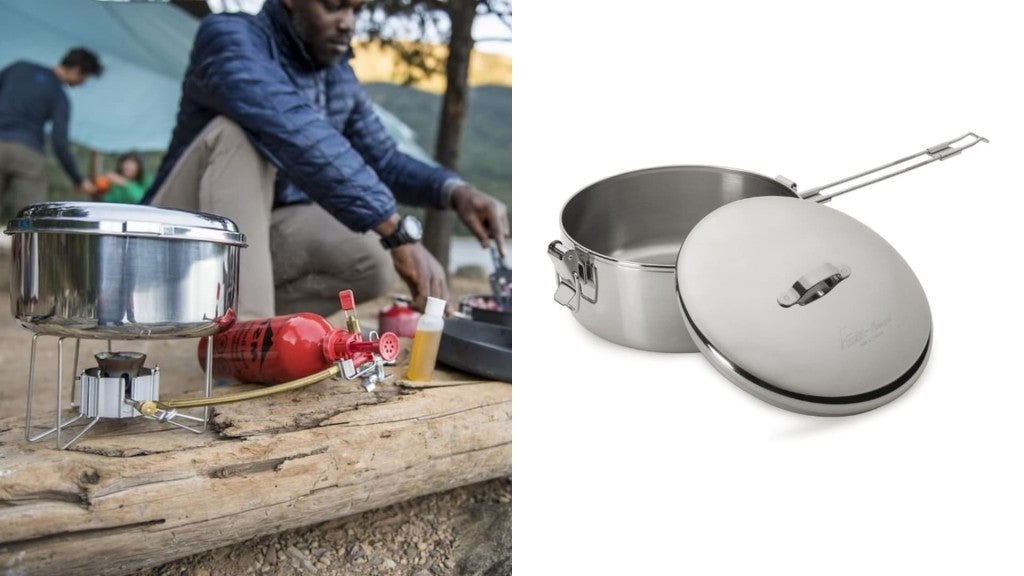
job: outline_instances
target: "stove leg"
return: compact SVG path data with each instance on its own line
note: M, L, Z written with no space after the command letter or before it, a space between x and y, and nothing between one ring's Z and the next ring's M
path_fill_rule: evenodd
M30 355L30 364L28 378L27 401L26 412L25 435L26 441L30 442L34 441L31 435L31 424L33 388L34 384L36 351L38 338L38 334L33 334Z
M57 377L56 414L56 424L55 428L56 436L56 444L58 449L61 449L62 413L63 377L63 342L65 337L58 337L58 362Z
M70 403L72 408L79 406L75 401L76 392L78 380L78 368L80 352L80 339L76 337L75 344L74 362L71 381Z
M85 434L94 426L98 423L101 417L97 416L90 421L81 431L65 444L59 447L61 450L65 450L74 443ZM70 422L68 424L77 420L82 417L81 415Z
M213 351L213 336L209 336L207 339L206 362L205 379L205 392L206 398L210 398L212 390L212 373ZM203 425L202 430L206 431L210 418L211 406L204 407Z

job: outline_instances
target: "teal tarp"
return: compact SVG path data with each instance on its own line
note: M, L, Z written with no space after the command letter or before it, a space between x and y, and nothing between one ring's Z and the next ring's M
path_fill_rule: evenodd
M172 5L152 2L142 3L107 2L89 0L0 0L0 67L22 58L49 66L56 65L69 47L82 45L98 53L105 68L103 76L68 90L72 108L70 135L72 140L98 150L112 152L128 150L161 150L166 148L176 115L181 83L193 37L199 22Z
M94 0L0 0L0 68L22 59L49 66L56 65L70 46L85 46L97 52L105 68L103 75L69 91L72 109L70 135L73 141L103 152L119 152L129 150L164 150L169 142L177 110L182 81L193 39L200 22L173 5L160 2L117 2ZM415 144L413 132L393 116L381 111L381 118L403 151L428 160L427 154Z

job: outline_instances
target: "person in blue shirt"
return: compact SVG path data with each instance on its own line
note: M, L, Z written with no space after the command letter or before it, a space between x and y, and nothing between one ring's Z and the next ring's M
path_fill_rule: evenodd
M75 87L102 73L103 68L96 53L81 47L69 50L58 65L51 68L24 61L17 61L0 71L0 197L5 209L15 211L29 204L47 200L47 178L45 170L45 126L51 122L51 146L62 167L79 191L86 193L95 192L94 184L82 178L69 149L68 130L70 107L64 86Z
M267 0L259 14L218 14L205 17L197 33L184 81L175 130L167 153L144 202L160 206L214 213L232 219L246 236L249 246L241 251L238 317L257 318L302 311L329 314L338 310L337 291L352 288L358 301L373 298L393 288L395 270L410 288L416 307L422 310L427 296L448 298L445 270L419 242L421 228L415 218L398 214L395 202L455 211L485 248L492 240L502 252L508 227L506 206L442 167L427 164L399 151L381 123L348 61L360 0Z

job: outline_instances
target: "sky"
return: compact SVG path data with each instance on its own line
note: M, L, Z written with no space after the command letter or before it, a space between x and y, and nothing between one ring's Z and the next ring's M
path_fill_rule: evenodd
M513 45L512 40L512 30L504 24L501 20L494 16L482 16L475 19L473 30L473 35L475 39L496 38L507 38L509 41L479 42L476 44L475 48L481 51L503 54L511 58Z

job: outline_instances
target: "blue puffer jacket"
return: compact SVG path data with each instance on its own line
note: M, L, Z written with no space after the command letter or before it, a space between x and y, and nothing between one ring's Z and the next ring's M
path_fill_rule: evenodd
M362 233L395 213L395 198L406 204L442 208L442 188L456 174L400 153L376 115L369 99L346 60L329 69L317 69L290 27L288 15L277 0L268 0L259 15L227 14L207 16L198 30L184 82L177 123L168 152L144 201L148 203L188 145L215 116L224 115L245 128L251 141L278 169L274 206L316 201L348 227Z

